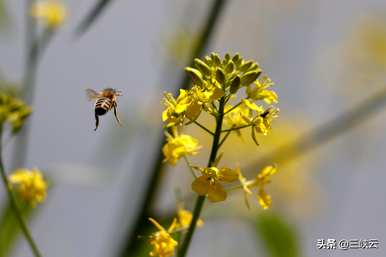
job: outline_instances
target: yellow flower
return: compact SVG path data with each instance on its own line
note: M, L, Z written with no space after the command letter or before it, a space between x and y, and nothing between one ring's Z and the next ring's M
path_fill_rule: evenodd
M52 29L56 28L63 24L64 20L66 19L67 13L66 9L62 3L58 0L45 0L43 1L39 1L35 4L32 6L31 15L36 18L40 20L48 27Z
M177 131L173 129L173 135L166 134L167 139L167 143L164 145L162 150L165 157L164 161L174 166L180 158L187 155L193 155L197 154L200 148L198 140L188 135L184 134L178 135Z
M149 255L153 257L159 256L160 257L169 257L174 255L174 251L177 245L178 245L177 241L175 241L171 235L171 234L174 230L176 226L176 219L174 219L168 230L166 230L155 220L151 218L149 218L149 220L159 231L154 232L149 238L149 242L152 246L153 248Z
M2 90L0 93L0 125L2 125L6 122L11 125L12 133L16 133L20 130L24 123L26 118L32 113L32 109L21 100L13 95L12 93Z
M189 226L191 222L193 216L191 212L182 208L179 208L177 212L177 221L178 221L177 225L177 229L187 229ZM204 224L203 220L202 219L198 219L197 224L198 227L202 227Z
M257 132L263 134L263 135L267 135L269 132L271 128L271 124L274 118L278 117L278 115L279 109L275 108L268 108L265 112L257 116L256 117L253 122L254 123L254 127Z
M267 103L270 104L279 102L278 101L278 97L277 95L274 91L266 89L270 87L274 84L271 79L267 77L263 77L262 79L255 81L252 86L252 84L247 87L246 90L247 97L254 100L263 100Z
M18 169L12 173L9 177L10 182L14 191L20 196L20 198L34 206L39 203L41 203L45 200L47 193L47 184L44 179L41 172L37 169L30 170L24 169Z
M167 127L170 127L183 124L185 117L193 121L199 114L201 110L201 106L198 103L189 93L189 91L182 89L180 89L179 95L176 100L171 93L165 93L165 98L164 96L163 102L166 107L162 114L162 120L167 123Z
M223 168L219 169L215 167L210 167L206 168L196 168L203 174L194 180L192 184L192 189L198 194L202 196L207 195L209 200L212 202L217 202L226 200L227 194L225 190L223 186L220 182L232 182L238 180L238 174L236 171L229 168Z
M265 185L269 184L270 182L271 176L275 174L277 172L277 168L274 166L267 166L262 169L262 171L257 175L256 180L256 184L258 188L258 193L257 198L259 203L262 207L264 209L268 209L271 205L271 198L265 191Z
M228 127L230 128L235 127L241 127L249 124L251 117L251 110L244 104L240 104L239 106L228 112L224 118L224 124ZM225 112L226 112L234 107L228 104L225 108Z
M249 210L250 206L249 201L249 196L252 195L252 191L249 188L250 184L246 177L243 176L240 169L237 169L238 177L240 183L242 187L244 194L244 200L246 205Z

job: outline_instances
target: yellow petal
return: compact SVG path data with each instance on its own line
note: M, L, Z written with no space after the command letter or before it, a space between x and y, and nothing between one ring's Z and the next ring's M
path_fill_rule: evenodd
M207 194L209 190L210 182L209 183L209 178L210 177L203 175L194 180L191 186L192 186L192 190L194 191L198 194L202 196Z
M269 178L277 172L277 168L274 166L267 166L263 168L260 173L259 173L257 178L262 182L269 182Z
M227 194L222 185L218 183L214 183L209 186L208 195L208 197L209 201L214 202L218 202L226 200Z
M186 117L191 120L195 120L199 115L201 111L201 106L197 101L193 101L188 107L185 114L186 114Z
M220 179L221 181L230 182L236 181L238 178L238 172L229 168L221 168L220 171Z
M268 209L271 205L272 204L270 195L269 195L265 192L263 188L261 188L257 196L259 204L260 204L263 209Z

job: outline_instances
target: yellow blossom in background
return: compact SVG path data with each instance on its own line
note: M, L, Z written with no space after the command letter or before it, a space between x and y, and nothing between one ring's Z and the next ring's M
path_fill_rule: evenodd
M188 135L184 134L179 135L175 129L173 135L167 134L167 143L163 146L162 150L165 157L164 161L174 166L180 158L184 156L197 154L200 148L198 140Z
M187 229L189 226L191 222L192 218L192 214L190 211L186 210L183 208L179 208L177 212L177 229ZM197 222L197 226L201 228L204 224L203 220L201 219L200 218Z
M31 15L37 19L38 19L44 23L48 28L54 29L62 25L65 20L67 16L67 12L66 9L62 3L58 0L40 0L42 1L37 1L32 7L31 11Z
M47 184L43 177L42 173L37 169L30 170L26 169L17 169L9 176L9 180L11 184L13 189L21 199L33 206L37 204L41 203L45 200L47 193Z
M16 133L20 130L24 123L27 117L32 113L32 109L25 103L20 99L15 96L11 93L6 90L0 90L0 126L4 125L4 123L8 123L11 127L12 133Z
M150 237L149 238L149 242L150 244L153 248L149 255L153 257L169 257L174 255L175 248L179 244L175 241L171 235L171 234L175 230L177 222L175 218L172 223L168 229L166 230L155 220L149 217L149 221L159 230L157 231L152 233Z
M207 168L196 168L203 174L194 180L192 184L192 188L197 194L202 195L207 195L209 200L212 202L217 202L226 200L227 194L221 182L235 182L238 178L238 172L229 168L223 168L219 169L215 167L209 167Z

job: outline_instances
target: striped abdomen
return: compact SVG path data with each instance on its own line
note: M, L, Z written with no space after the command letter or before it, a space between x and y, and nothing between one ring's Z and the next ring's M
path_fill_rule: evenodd
M102 97L97 100L95 104L95 115L99 115L98 116L106 114L113 106L113 102L112 100L108 98Z

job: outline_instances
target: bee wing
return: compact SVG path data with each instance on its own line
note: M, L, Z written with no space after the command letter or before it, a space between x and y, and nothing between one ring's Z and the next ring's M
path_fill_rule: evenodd
M87 98L89 101L94 100L99 97L99 93L96 91L92 89L88 89L90 88L86 89L86 94Z

